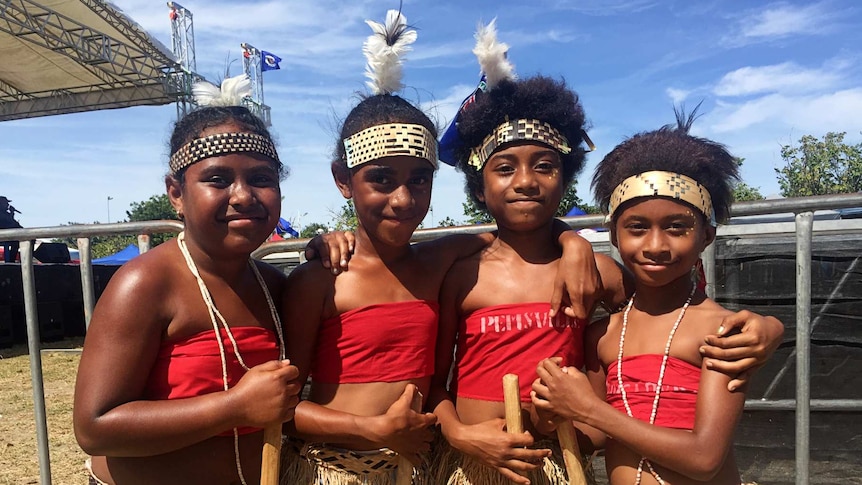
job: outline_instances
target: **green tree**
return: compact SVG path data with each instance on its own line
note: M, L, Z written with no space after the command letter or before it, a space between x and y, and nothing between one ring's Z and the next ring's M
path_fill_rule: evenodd
M358 221L352 199L348 199L338 212L330 211L330 215L333 217L333 221L332 227L336 230L342 231L347 230L355 230L358 226Z
M156 220L179 220L176 213L171 205L167 194L152 195L148 200L130 204L130 208L126 213L127 219L119 222L132 222ZM91 245L93 258L99 258L113 254L125 248L130 244L137 244L137 237L133 235L113 235L91 237ZM151 235L150 244L153 248L176 235L172 233L158 233ZM64 243L77 249L77 240L73 238L62 238L54 241ZM68 224L79 224L74 221Z
M463 213L467 218L465 224L482 224L494 222L492 217L484 210L476 206L472 199L468 197L466 201L462 203Z
M573 181L566 190L556 212L556 217L563 217L574 207L578 207L586 213L589 214L596 214L601 212L597 206L590 205L581 200L577 194L576 181Z
M448 216L443 219L444 220L439 221L437 227L450 227L457 226L458 224L455 220Z
M300 235L301 238L312 238L317 235L319 230L322 234L323 233L329 232L328 228L329 227L322 223L315 222L308 224L302 228Z
M732 193L733 201L738 202L747 201L762 200L766 198L759 192L759 187L754 187L750 186L744 182L740 181L734 184ZM735 157L738 166L742 165L745 159L741 157Z
M810 135L803 136L799 141L797 146L789 145L782 146L781 155L787 164L782 168L775 169L783 197L791 197L859 192L862 188L862 144L852 145L844 143L845 132L829 132L820 140Z
M739 182L734 185L732 195L733 201L737 202L761 200L766 199L761 193L758 188L750 186L743 182Z

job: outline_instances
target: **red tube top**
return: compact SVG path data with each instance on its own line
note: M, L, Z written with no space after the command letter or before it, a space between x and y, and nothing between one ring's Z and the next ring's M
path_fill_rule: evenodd
M414 300L362 306L321 322L318 333L311 374L313 380L326 383L352 383L393 382L420 378L432 375L434 371L434 355L437 335L439 306L437 302Z
M701 372L700 368L680 359L671 356L668 359L659 401L655 425L672 428L692 430L694 425L697 394ZM628 401L634 417L645 422L649 421L655 394L656 385L663 356L655 353L623 357L623 373L622 377ZM606 381L606 401L619 411L626 413L618 383L617 361L613 361L608 367Z
M159 353L150 372L144 393L144 398L150 400L163 400L193 397L224 390L222 367L219 346L212 330L208 330L193 335L186 339L177 341L162 341ZM244 362L249 368L279 358L278 344L274 332L266 328L246 326L230 328L233 334ZM225 349L229 387L233 387L246 372L239 363L234 352L233 346L224 329L219 330ZM241 434L257 431L253 428L239 428Z
M529 402L532 382L537 378L536 367L541 360L550 357L563 357L563 365L581 368L583 364L583 333L588 322L569 317L561 312L552 320L547 316L550 309L549 303L520 303L488 307L475 311L461 322L456 353L456 368L452 386L460 397L490 401L503 401L502 378L507 372L519 375L521 402Z

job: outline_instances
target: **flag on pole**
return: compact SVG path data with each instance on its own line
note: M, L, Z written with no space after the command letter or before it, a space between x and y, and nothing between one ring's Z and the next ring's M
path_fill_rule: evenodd
M279 235L284 236L285 234L289 234L295 238L299 238L299 232L295 230L292 226L290 222L283 218L280 218L278 223L276 227L276 231Z
M261 70L264 71L275 70L279 70L280 68L279 64L282 59L279 57L269 52L265 51L261 51Z

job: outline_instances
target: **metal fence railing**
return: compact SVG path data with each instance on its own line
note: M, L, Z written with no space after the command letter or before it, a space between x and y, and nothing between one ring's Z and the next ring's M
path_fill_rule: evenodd
M811 279L812 235L815 229L813 211L862 207L862 193L766 200L733 204L732 217L768 214L793 213L795 223L769 229L763 225L748 227L720 226L718 235L761 233L765 231L793 231L796 241L796 399L772 400L747 400L746 410L795 410L795 467L796 483L800 485L809 483L810 411L862 411L862 400L854 399L811 400L810 391ZM151 221L92 225L78 225L0 230L0 241L20 241L21 265L27 335L34 403L40 476L40 484L51 485L51 477L46 418L34 273L34 239L74 237L78 239L85 320L88 326L95 302L90 241L91 237L124 234L138 234L141 253L149 248L148 234L182 231L182 224L176 221ZM417 230L413 241L424 241L452 234L477 233L494 230L493 224ZM292 239L264 244L252 257L259 258L278 252L301 251L307 243L308 239ZM715 249L713 244L703 254L708 296L715 296ZM604 220L602 215L587 215L562 219L575 229L602 227ZM817 228L827 231L841 231L846 225L828 224L836 221L818 221ZM607 243L607 233L586 235L594 244ZM862 221L842 221L851 225L862 232Z

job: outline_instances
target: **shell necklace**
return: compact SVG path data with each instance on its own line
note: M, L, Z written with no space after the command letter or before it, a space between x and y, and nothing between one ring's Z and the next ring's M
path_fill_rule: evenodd
M662 385L673 337L681 322L696 290L696 285L692 285L691 291L676 320L669 333L664 351L658 379L656 385L654 398L649 423L654 424L656 418ZM628 316L634 302L636 294L633 294L627 305L623 315L623 321L620 335L617 362L617 380L623 402L628 416L634 417L628 401L622 377L622 363L625 335L628 322ZM664 485L664 481L646 457L641 457L638 466L635 485L640 485L644 464L646 464L650 472L659 484Z
M197 267L187 248L184 231L179 233L177 240L179 248L192 274L196 279L200 292L208 311L220 352L222 369L223 387L226 392L229 388L226 352L224 344L219 331L219 322L231 343L233 353L241 367L245 370L249 370L240 353L238 345L226 320L217 308L207 287L201 276ZM263 292L270 310L272 319L274 323L279 345L279 360L285 360L285 346L281 321L267 286L255 263L249 258L249 264ZM239 454L239 436L237 428L233 428L235 457L238 474L242 485L247 485L242 470Z

